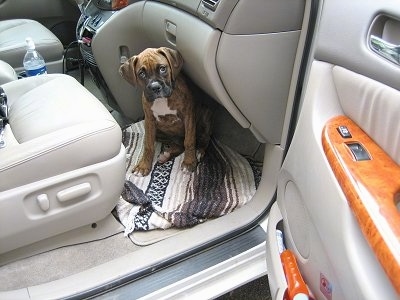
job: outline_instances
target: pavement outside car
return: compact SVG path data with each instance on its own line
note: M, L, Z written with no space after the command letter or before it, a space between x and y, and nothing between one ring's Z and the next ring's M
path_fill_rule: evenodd
M226 294L215 299L217 300L272 300L269 289L268 280L268 276L263 276L258 279L253 281Z

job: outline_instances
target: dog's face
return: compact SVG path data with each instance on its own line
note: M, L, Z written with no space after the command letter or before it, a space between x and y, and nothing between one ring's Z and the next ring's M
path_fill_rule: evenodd
M159 48L148 48L139 54L130 58L120 67L119 71L122 77L130 83L143 89L144 94L146 99L151 102L158 98L167 98L172 95L175 80L183 65L183 60L178 51L164 47Z

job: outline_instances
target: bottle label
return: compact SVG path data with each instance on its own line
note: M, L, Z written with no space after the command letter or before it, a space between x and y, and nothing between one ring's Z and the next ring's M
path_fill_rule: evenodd
M47 74L47 71L46 66L44 66L39 68L31 70L26 70L26 74L28 77L40 75L45 74Z

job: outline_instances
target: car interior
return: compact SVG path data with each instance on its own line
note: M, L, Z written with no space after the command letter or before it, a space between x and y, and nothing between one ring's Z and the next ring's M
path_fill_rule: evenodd
M288 288L276 235L278 229L283 232L285 246L293 252L313 299L396 299L400 293L399 132L398 114L400 110L400 10L396 1L292 0L84 0L2 0L0 5L0 96L2 115L0 131L0 299L67 299L127 297L153 299L178 299L186 296L214 298L266 274L272 299L284 299ZM178 50L184 61L182 73L189 78L193 95L213 110L213 135L207 158L193 174L181 174L179 157L164 165L155 164L151 176L139 177L131 173L141 154L144 134L142 100L142 91L125 81L118 72L122 64L145 49L166 47ZM25 40L29 35L45 59L48 74L26 78L22 62L26 51ZM192 204L199 199L208 205L205 212L190 215L191 226L180 226L173 220L182 218L188 194ZM223 273L211 275L205 271L243 249L251 258L230 264ZM222 198L232 200L217 212L207 209ZM138 204L127 200L129 192L152 201ZM187 283L198 272L194 285ZM236 276L229 284L221 280Z

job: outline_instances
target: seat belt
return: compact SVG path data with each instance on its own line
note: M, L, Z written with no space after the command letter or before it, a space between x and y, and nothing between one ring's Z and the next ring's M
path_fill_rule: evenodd
M5 92L3 88L0 86L0 149L5 147L6 143L4 139L5 126L9 123L8 116L8 110L7 97Z

